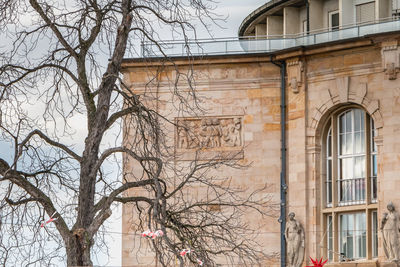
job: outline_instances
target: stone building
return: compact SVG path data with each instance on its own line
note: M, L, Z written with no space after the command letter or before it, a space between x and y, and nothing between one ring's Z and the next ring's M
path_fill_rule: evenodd
M156 107L161 113L166 112L175 119L195 124L229 124L237 127L235 135L222 143L206 139L210 147L217 147L221 150L233 150L243 148L243 161L252 162L251 168L244 170L231 170L229 175L237 179L237 183L260 185L266 182L272 185L270 193L277 202L282 202L282 215L257 224L263 229L260 238L267 253L280 253L285 219L289 212L295 212L297 220L304 226L305 249L303 266L308 264L308 257L323 257L329 260L327 266L395 266L386 255L388 241L380 229L389 201L400 211L400 0L271 0L247 16L239 28L239 39L217 41L211 46L207 42L193 44L191 60L183 54L184 48L175 42L167 51L176 65L185 70L193 69L196 79L197 89L207 100L207 112L202 121L172 113L172 106L164 105ZM160 95L168 93L170 78L174 76L174 68L165 66L155 48L150 45L144 47L143 59L125 59L123 72L126 83L140 92L162 65L162 71L158 73ZM123 241L123 266L142 266L135 259L134 251L137 240L126 237ZM179 131L175 131L176 151L186 152L193 148ZM129 226L131 210L124 208L123 232L133 231ZM285 266L278 257L266 266Z

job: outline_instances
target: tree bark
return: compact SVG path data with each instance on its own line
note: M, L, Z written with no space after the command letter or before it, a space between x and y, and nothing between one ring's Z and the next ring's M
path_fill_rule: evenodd
M78 266L92 266L93 264L91 260L90 254L92 245L93 244L92 239L86 231L82 228L73 231L66 246L67 262L67 267Z

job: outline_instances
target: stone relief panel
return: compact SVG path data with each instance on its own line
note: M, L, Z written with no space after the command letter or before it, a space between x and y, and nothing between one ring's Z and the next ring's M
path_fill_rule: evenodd
M292 91L292 92L296 94L300 92L300 89L302 85L303 79L303 77L302 79L304 69L303 67L303 63L299 58L295 58L287 61L287 70L289 85Z
M242 133L242 117L205 117L201 118L181 118L177 119L176 128L176 148L185 150L194 149L202 149L225 148L232 147L230 148L238 147L238 148L243 146Z
M382 65L383 69L385 72L387 79L392 80L396 80L398 72L400 72L400 47L398 43L398 41L388 41L382 43L382 48L381 52L382 56Z

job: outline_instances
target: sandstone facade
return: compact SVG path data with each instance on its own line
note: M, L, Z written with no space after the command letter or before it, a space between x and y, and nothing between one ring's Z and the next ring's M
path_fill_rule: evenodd
M231 55L196 58L191 62L177 58L174 64L184 71L192 68L196 77L196 88L200 96L206 99L203 106L207 112L196 118L176 113L171 102L167 101L175 72L173 68L168 66L159 71L161 63L156 61L125 60L123 73L125 81L135 92L144 92L148 83L157 71L159 85L157 91L161 101L156 108L160 113L168 115L172 120L180 120L201 127L202 123L207 130L220 129L237 124L238 130L235 135L223 141L204 140L199 142L207 142L209 149L204 156L243 148L244 153L238 156L244 163L253 163L246 170L225 170L224 175L230 176L237 185L254 189L269 183L269 192L274 202L279 203L281 166L280 159L280 68L273 64L271 60L285 62L286 66L287 130L287 210L296 213L296 218L304 225L306 244L304 265L308 264L308 257L328 257L328 227L332 226L331 262L326 266L383 266L384 258L381 233L374 228L372 216L376 216L379 223L387 203L391 201L400 209L400 137L400 77L398 73L400 56L400 35L396 33L350 41L283 51L268 55ZM333 196L333 206L326 204L326 148L327 126L338 111L352 108L363 110L373 121L376 129L373 140L377 145L377 196L372 198L370 174L366 174L365 201L360 204L342 206L338 204L337 195ZM339 238L339 215L352 212L364 213L366 217L366 250L364 259L354 259L350 262L341 262ZM123 239L123 266L155 266L153 253L142 247L146 245L134 235L125 235ZM250 225L260 229L260 242L265 245L265 253L280 253L280 226L278 222L279 214L267 219L251 218ZM191 160L190 150L197 145L177 129L170 128L177 151L182 152L177 160ZM134 216L132 207L125 206L122 219L123 233L136 233L139 229L132 229L130 222ZM279 258L270 262L266 266L280 266ZM378 243L374 245L372 230L378 234ZM134 169L127 160L125 168ZM328 223L328 216L334 220ZM377 246L377 256L373 251ZM367 170L372 169L368 162Z

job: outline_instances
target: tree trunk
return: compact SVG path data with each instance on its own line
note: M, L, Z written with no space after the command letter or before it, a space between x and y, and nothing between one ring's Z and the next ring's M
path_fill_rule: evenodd
M88 234L83 228L79 228L74 231L73 232L66 247L67 261L67 267L86 266L93 266L90 255L92 244L93 244L92 239Z

